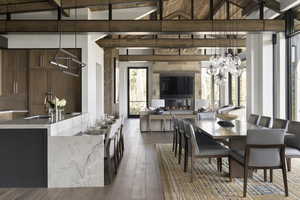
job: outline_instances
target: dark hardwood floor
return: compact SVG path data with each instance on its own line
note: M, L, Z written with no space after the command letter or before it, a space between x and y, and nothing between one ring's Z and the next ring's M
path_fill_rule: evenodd
M159 143L171 143L171 135L167 133L163 133L141 134L139 130L139 120L135 119L131 119L126 121L124 129L125 139L125 153L119 168L118 174L114 181L111 185L101 188L48 189L34 189L30 188L26 189L0 189L0 200L99 200L115 200L119 199L124 200L159 200L163 199L163 191L161 182L157 154L154 144Z

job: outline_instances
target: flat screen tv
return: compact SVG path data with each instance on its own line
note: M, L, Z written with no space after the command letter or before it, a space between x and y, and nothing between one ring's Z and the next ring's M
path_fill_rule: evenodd
M193 95L194 85L194 77L190 76L160 76L160 94L162 98L165 97L172 96L176 97L177 96L191 96Z

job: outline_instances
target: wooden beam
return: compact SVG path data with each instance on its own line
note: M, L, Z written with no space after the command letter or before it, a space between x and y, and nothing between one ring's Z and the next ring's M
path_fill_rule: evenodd
M114 4L130 4L146 2L157 2L157 0L76 0L65 0L61 0L61 2L62 8L66 9L81 8L87 7L98 6L108 5L109 3ZM50 10L56 10L58 6L50 5L49 2L45 1L46 2L36 2L20 3L16 4L0 5L0 14L11 13L33 12L36 12ZM51 0L54 1L59 1L57 0Z
M274 0L264 0L264 6L265 6L270 9L274 11L279 13L281 12L280 7L280 3L278 1ZM261 1L259 0L254 0L258 3Z
M259 9L259 6L260 0L253 0L255 1L251 1L248 5L248 6L244 8L242 12L243 16L247 16L251 14L254 11ZM278 13L281 13L280 8L280 3L275 0L264 0L264 6Z
M242 11L242 16L247 16L249 15L256 10L260 9L259 8L259 4L253 1L251 1Z
M61 27L61 32L98 32L110 34L131 34L135 35L138 34L173 33L171 34L185 33L189 34L203 32L260 32L264 31L271 32L281 32L285 31L285 20L250 20L245 20L179 20L162 21L156 20L114 20L110 21L106 20L64 20L60 21L56 20L12 20L8 21L4 20L0 20L0 33L17 32L59 32Z
M123 4L114 4L112 5L112 9L125 9L132 8L149 7L156 7L157 5L157 3L153 1L154 2L141 2L137 3ZM90 7L90 10L93 11L99 11L108 10L108 6L106 5L99 5L101 6L96 6Z
M161 55L119 55L119 61L123 62L136 61L144 61L163 62L173 62L171 61L178 62L191 62L204 61L208 61L210 57L211 56L203 55Z
M62 3L61 1L63 0L48 0L49 4L55 7L63 9L62 10L62 14L67 17L71 16L70 15L70 10L68 9L64 9L60 7L62 7Z
M98 45L104 48L138 48L142 47L149 48L186 48L207 47L245 47L246 45L246 40L244 39L237 39L233 40L225 39L101 39L97 41Z

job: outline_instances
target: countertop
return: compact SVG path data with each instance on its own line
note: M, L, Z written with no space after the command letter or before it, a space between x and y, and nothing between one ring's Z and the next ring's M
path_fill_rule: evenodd
M28 113L28 110L11 110L7 109L9 110L0 110L0 114L11 113Z
M64 115L64 119L57 121L51 121L51 119L49 118L28 119L19 119L4 121L0 121L0 128L13 128L19 126L26 128L26 127L31 128L35 128L32 126L37 126L42 128L46 128L51 125L67 120L73 118L80 116L82 114L71 115L73 114L67 114L69 115Z

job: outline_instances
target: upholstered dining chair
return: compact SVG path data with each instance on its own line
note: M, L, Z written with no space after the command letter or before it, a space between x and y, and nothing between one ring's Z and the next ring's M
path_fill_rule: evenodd
M105 184L109 184L112 183L113 178L116 173L117 175L117 167L118 163L117 158L117 150L116 146L117 136L119 130L111 129L109 134L108 135L104 145L105 149L104 155L104 159L105 169L104 167L105 173Z
M178 164L182 163L181 162L182 149L184 148L184 138L185 140L184 135L185 131L184 128L184 124L183 119L178 119L178 139L177 137L178 143Z
M178 143L178 130L179 132L178 124L178 120L175 115L172 115L173 129L173 141L172 150L174 153L176 158L177 153Z
M250 114L249 118L248 119L248 123L250 123L256 125L257 125L259 119L259 115L254 114Z
M275 118L273 120L272 129L282 129L286 130L288 124L288 120Z
M287 161L287 165L288 171L291 171L291 159L294 158L300 158L300 122L296 121L291 121L288 123L287 134L285 137L285 139L286 149L285 154Z
M271 117L263 116L262 115L259 119L258 124L258 126L265 127L265 128L269 128L270 126L271 121Z
M247 191L248 169L282 169L283 180L285 191L285 195L288 196L288 188L285 158L284 151L285 153L284 136L284 129L253 129L247 131L247 137L245 150L236 150L230 152L230 163L232 159L240 163L244 168L244 180L243 197L246 197Z
M186 129L187 133L186 135L188 143L186 143L186 147L185 151L188 156L187 158L190 157L191 165L191 183L193 180L194 159L211 158L215 158L220 159L225 158L229 156L229 149L216 142L207 144L202 143L196 135L194 129L193 125L189 122L184 122ZM221 172L221 162L218 162L218 171Z

